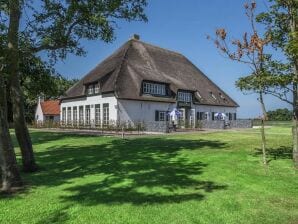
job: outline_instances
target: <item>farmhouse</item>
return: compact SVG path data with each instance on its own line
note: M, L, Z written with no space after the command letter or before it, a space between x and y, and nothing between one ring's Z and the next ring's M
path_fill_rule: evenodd
M42 97L38 97L38 102L35 113L35 121L39 123L42 123L48 121L59 122L60 120L60 107L59 100L50 100L44 101Z
M61 99L61 121L65 124L78 124L94 126L104 126L109 125L112 121L123 122L142 122L146 123L171 121L178 120L182 127L195 127L198 121L203 120L214 120L218 119L215 115L223 112L228 120L235 120L238 104L221 89L215 84L184 56L179 53L165 49L140 41L138 34L133 37L111 55L99 64L78 82L68 90ZM177 109L179 116L171 116L169 112Z

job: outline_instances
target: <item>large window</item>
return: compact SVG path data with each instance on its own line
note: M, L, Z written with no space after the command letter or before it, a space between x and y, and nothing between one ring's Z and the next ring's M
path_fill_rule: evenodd
M90 105L86 105L85 108L85 124L88 125L90 124Z
M84 108L85 107L81 106L79 108L79 122L81 125L84 124Z
M76 123L77 123L77 106L74 106L73 109L73 122Z
M161 95L165 96L166 94L166 88L165 84L160 84L147 82L143 82L143 92L144 94Z
M104 103L103 106L103 125L107 126L109 123L109 105L108 103Z
M64 106L62 109L62 121L64 125L66 122L66 109Z
M71 124L71 119L72 121L71 116L71 107L68 107L67 110L67 123L70 124Z
M96 104L95 107L95 123L96 125L100 125L100 119L101 121L100 116L100 104Z
M182 92L178 92L178 101L185 102L191 102L192 100L192 93L188 92L184 92L180 91Z

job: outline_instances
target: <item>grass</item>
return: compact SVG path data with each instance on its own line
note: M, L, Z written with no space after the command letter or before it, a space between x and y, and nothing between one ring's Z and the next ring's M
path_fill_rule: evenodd
M32 174L22 174L28 186L24 192L0 198L0 223L138 223L269 223L298 223L298 179L292 167L291 159L291 141L290 128L286 126L266 128L267 134L270 162L269 172L267 176L261 164L259 129L237 131L226 131L211 133L200 133L131 138L124 140L111 137L95 137L31 131L32 138L38 163L41 167L40 172Z

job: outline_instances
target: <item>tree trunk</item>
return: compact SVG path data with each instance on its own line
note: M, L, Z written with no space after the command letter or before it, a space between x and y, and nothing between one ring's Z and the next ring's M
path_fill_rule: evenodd
M263 160L263 164L266 166L267 166L266 145L265 130L265 126L264 122L267 118L267 113L265 107L265 106L263 99L263 95L261 91L259 94L259 101L261 105L262 111L261 128L262 147Z
M293 58L292 56L292 61L294 65L294 71L293 92L293 125L292 129L293 141L293 158L294 166L297 170L298 168L298 55L294 53ZM295 40L297 42L298 37L297 12L297 8L295 8L295 4L293 0L292 4L289 4L289 9L288 7L290 18L290 28L292 36L291 37L291 38L294 44Z
M293 158L294 166L297 170L298 168L298 82L297 84L298 76L298 62L295 66L295 80L296 80L293 85L293 125L292 129L293 143Z
M7 119L7 108L6 89L4 84L4 80L3 75L0 70L0 157L1 175L2 185L2 191L10 191L12 187L18 187L22 186L22 182L17 165L16 157L12 143L9 131Z
M14 126L17 139L21 150L22 158L23 168L25 172L32 172L37 170L37 166L35 160L32 145L28 129L27 128L24 113L24 102L22 92L20 85L19 68L19 57L18 34L20 19L20 4L19 0L9 0L9 9L10 17L8 35L8 49L9 47L8 56L8 67L10 86L10 93L13 106L13 114Z

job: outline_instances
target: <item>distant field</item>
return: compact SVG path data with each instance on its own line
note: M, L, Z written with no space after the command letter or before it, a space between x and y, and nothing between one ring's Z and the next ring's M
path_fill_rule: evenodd
M288 127L292 126L292 121L265 121L265 125L272 126L290 126ZM256 126L260 126L261 124L262 123L258 120L253 120L253 125Z
M215 224L237 223L263 224L298 223L298 177L293 170L291 158L291 129L287 124L266 129L270 163L268 176L266 175L261 162L260 140L259 129L249 129L240 131L232 130L208 133L201 132L188 134L166 135L132 138L124 140L112 137L84 136L31 131L33 141L38 163L41 167L40 173L22 175L28 186L25 192L13 196L0 198L0 223L96 223L113 224L117 223L164 224L210 223Z

